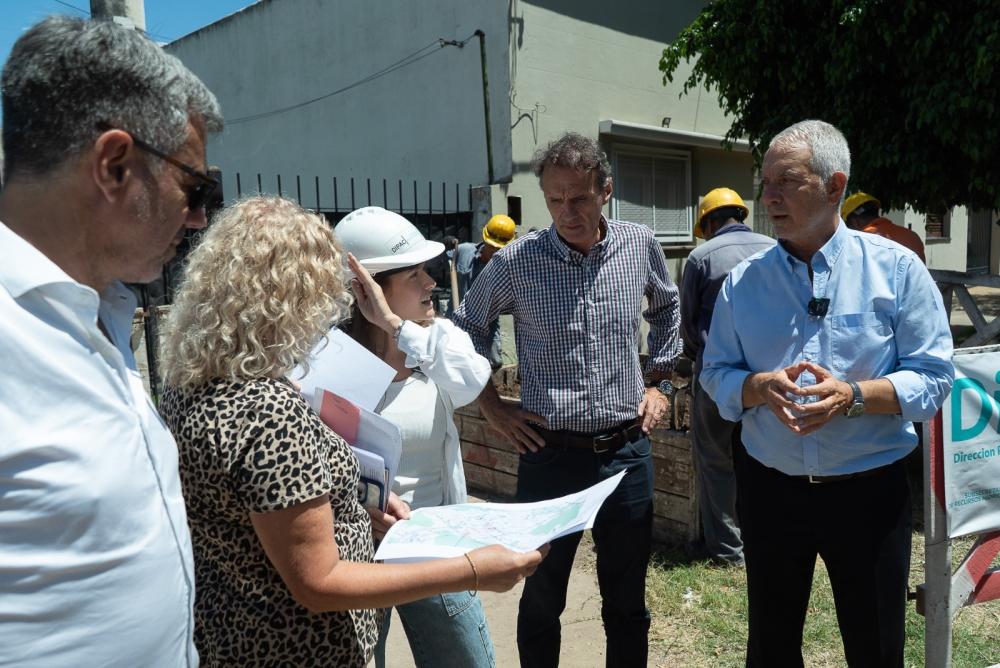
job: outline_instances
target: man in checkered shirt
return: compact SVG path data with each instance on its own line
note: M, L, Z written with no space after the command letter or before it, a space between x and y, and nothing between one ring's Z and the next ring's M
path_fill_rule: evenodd
M537 153L533 165L553 221L552 227L524 235L496 253L455 313L455 322L469 333L481 354L489 350L491 325L505 312L513 315L522 393L520 408L502 402L493 384L486 385L478 403L491 426L512 441L519 453L517 500L528 503L576 492L627 469L628 473L600 511L593 529L609 666L646 666L649 615L645 602L645 578L650 551L653 504L653 469L648 433L668 410L672 388L667 379L680 350L678 290L669 276L661 247L648 227L604 218L601 211L613 192L610 165L596 140L568 132ZM568 579L581 533L554 540L549 555L525 584L518 619L518 643L522 666L554 666L559 663L560 615L564 608ZM650 324L648 365L644 376L637 347L640 311Z

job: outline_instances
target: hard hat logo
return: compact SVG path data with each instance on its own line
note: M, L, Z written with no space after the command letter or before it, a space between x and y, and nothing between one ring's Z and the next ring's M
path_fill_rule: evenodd
M354 255L366 269L373 274L418 265L434 258L444 252L444 245L439 242L427 240L415 226L399 214L379 207L371 206L353 211L336 225L334 233L343 248Z
M401 237L400 241L392 246L390 250L391 253L394 254L401 248L410 244L405 237Z

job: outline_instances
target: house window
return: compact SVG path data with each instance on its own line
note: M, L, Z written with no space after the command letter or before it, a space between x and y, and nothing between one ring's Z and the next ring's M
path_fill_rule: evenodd
M930 211L926 214L925 223L925 237L929 239L950 237L950 210L946 209L939 209L941 210Z
M644 150L633 147L615 149L614 157L614 195L612 205L612 218L649 226L659 240L666 242L688 242L692 240L693 207L690 182L690 155L684 152Z

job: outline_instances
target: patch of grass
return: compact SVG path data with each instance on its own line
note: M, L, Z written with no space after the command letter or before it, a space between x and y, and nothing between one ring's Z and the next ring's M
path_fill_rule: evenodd
M650 639L650 661L653 666L696 668L744 666L747 622L745 576L743 569L715 566L703 561L694 561L681 550L667 550L654 555L647 580L647 601L653 617ZM822 561L818 559L804 633L803 653L807 667L839 667L846 665L828 576ZM958 668L982 668L1000 661L1000 601L965 608L957 615L953 628L953 667ZM907 611L905 661L907 666L924 666L924 619L911 603ZM923 563L924 547L922 533L914 536L910 581L912 590L924 579ZM971 544L971 540L959 540L953 546L953 560L956 567Z

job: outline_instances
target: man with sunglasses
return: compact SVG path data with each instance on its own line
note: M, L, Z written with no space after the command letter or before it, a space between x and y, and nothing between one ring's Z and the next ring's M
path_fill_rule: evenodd
M733 447L739 447L739 424L722 419L717 407L698 382L702 359L716 299L723 282L731 270L745 259L774 245L774 239L754 232L744 223L749 211L742 198L733 189L721 187L711 190L702 199L693 236L707 240L690 253L685 264L681 285L681 333L685 346L685 354L694 360L691 421L692 448L698 484L698 501L706 557L721 565L743 565L742 543L735 508L737 490L733 462Z
M2 74L3 135L6 169L0 211L0 447L0 664L196 666L199 660L193 642L194 587L191 546L178 473L176 446L144 391L129 344L135 301L122 282L147 282L157 277L188 230L206 226L204 203L217 184L204 173L206 135L222 128L221 112L212 93L177 60L135 31L110 23L51 16L27 30L14 46Z

